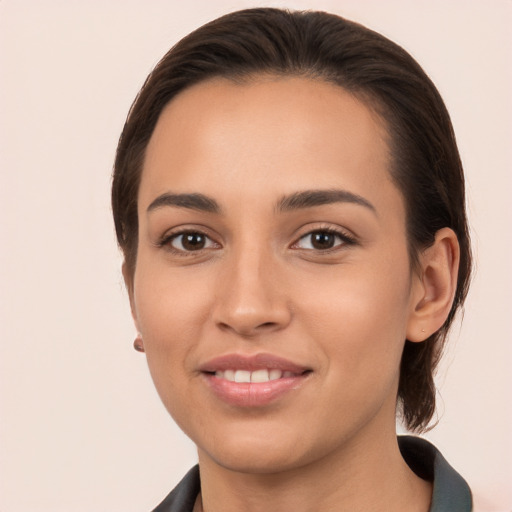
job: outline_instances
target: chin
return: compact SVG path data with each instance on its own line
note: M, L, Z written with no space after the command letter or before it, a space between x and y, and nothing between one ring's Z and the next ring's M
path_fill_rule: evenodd
M280 450L252 449L241 448L237 450L225 449L217 453L206 453L199 450L200 455L199 459L200 463L202 458L201 453L212 460L219 466L230 471L239 473L268 475L288 471L307 464L299 454L295 453L293 459L290 456L290 452L285 453Z
M198 447L199 462L213 461L217 465L227 470L239 473L267 475L286 472L312 464L330 453L336 441L327 434L318 439L309 439L303 428L297 430L284 428L283 423L279 426L274 424L269 429L260 423L256 428L249 429L237 428L227 428L220 432L213 433L213 439L210 430L208 438L200 436L195 439L191 436Z

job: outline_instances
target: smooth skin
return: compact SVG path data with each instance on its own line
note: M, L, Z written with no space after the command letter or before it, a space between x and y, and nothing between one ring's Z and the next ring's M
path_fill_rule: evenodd
M208 512L271 511L428 511L432 485L417 477L404 462L398 450L395 431L395 414L400 361L405 339L420 342L442 326L453 300L458 264L458 241L450 228L438 231L434 245L420 254L420 268L412 270L408 254L403 196L389 175L390 159L386 126L370 108L338 86L304 78L260 76L240 85L220 78L191 87L180 94L164 109L147 148L138 200L140 231L135 275L125 273L136 327L142 336L152 378L167 410L198 447L202 494L196 506ZM212 392L198 368L210 359L228 354L270 353L311 369L303 384L263 407L237 407L224 402ZM286 203L285 197L325 190L336 191L337 199L315 205ZM165 195L201 194L208 198L208 206L155 199Z

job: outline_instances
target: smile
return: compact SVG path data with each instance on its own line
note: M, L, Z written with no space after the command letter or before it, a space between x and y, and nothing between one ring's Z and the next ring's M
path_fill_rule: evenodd
M309 368L270 354L243 355L237 354L230 354L210 360L200 367L200 372L208 388L216 398L231 406L246 408L264 407L282 399L291 392L300 388L308 379L309 375L314 372Z
M288 378L298 376L298 374L288 371L283 371L279 369L260 369L253 371L239 369L237 370L229 369L224 371L219 370L214 373L217 378L224 379L230 382L243 383L263 383L283 378Z

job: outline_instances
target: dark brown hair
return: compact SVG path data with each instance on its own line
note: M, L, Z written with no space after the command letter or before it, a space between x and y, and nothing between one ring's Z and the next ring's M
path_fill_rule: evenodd
M162 110L179 92L199 82L215 77L241 81L263 74L302 76L334 83L353 93L378 112L388 128L392 161L391 175L405 198L410 259L413 267L420 252L433 243L436 232L443 227L452 228L458 237L461 253L457 290L450 313L443 327L422 343L406 342L401 362L398 403L404 422L409 429L419 431L426 428L435 411L435 387L433 377L449 327L467 292L471 267L471 256L466 215L463 171L449 115L435 86L417 63L405 50L376 32L332 14L321 12L293 12L262 7L235 12L208 23L185 37L166 54L148 77L131 108L119 142L113 174L112 205L118 242L124 254L128 271L133 275L136 263L138 236L137 197L146 148Z

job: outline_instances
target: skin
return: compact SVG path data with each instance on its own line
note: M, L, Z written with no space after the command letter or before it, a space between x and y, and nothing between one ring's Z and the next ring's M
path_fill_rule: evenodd
M408 256L403 197L389 176L390 158L385 125L372 110L338 86L308 79L262 77L240 85L220 78L186 89L164 109L148 146L139 193L139 244L135 275L125 275L137 330L141 333L152 378L167 410L198 448L204 509L209 512L250 511L387 510L428 511L432 486L412 473L399 454L395 432L395 413L400 359L405 339L421 342L444 323L453 297L458 259L457 240L449 229L439 231L434 245L420 255L420 270L412 272ZM300 386L264 407L244 408L226 404L209 389L198 367L214 357L232 353L249 355L268 353L288 359L311 370ZM345 201L281 211L277 206L283 197L308 190L347 190L372 206ZM157 197L167 194L203 194L217 201L220 213L167 204L147 210ZM184 230L206 235L204 248L190 250L178 233ZM333 247L327 250L312 245L311 233L327 230L340 234L326 234Z

